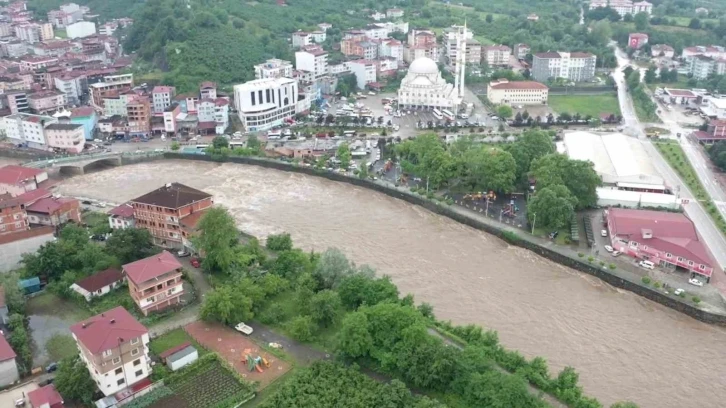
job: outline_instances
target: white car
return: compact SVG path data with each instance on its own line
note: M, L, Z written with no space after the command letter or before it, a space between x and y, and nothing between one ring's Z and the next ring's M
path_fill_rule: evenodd
M603 229L602 231L601 229L601 236L603 237L607 237L608 235L608 234L607 230Z
M621 253L620 251L614 251L610 254L614 257L616 257L622 254Z
M688 282L693 285L696 286L702 287L703 286L703 282L700 280L696 278L690 278Z
M684 294L684 289L680 288L679 288L674 291L674 294L678 296L680 296L683 292Z
M612 246L606 245L605 244L604 248L608 253L612 253L614 250Z
M247 325L242 322L239 322L235 327L236 330L246 335L249 335L253 333L253 328Z

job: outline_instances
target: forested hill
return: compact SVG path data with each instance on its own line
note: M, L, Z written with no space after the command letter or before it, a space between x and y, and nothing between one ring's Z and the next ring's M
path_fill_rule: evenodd
M28 8L33 11L38 18L44 19L49 10L58 9L61 4L73 2L82 6L88 6L91 10L91 14L98 14L103 21L121 17L128 17L145 3L145 0L28 0Z

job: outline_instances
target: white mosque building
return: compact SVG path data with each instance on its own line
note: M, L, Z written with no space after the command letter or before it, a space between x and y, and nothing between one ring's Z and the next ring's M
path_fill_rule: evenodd
M463 32L467 32L464 24L463 31L459 30L457 37L457 48L455 70L455 84L449 84L443 78L436 62L428 57L417 58L410 65L407 74L402 81L398 93L398 104L400 108L424 110L433 109L450 109L456 112L462 101L464 86L466 43Z

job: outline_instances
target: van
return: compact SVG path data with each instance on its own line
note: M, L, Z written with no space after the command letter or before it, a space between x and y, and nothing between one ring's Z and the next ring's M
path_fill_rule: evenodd
M653 270L655 265L654 264L653 262L647 260L643 260L639 262L639 266L644 267L642 268Z

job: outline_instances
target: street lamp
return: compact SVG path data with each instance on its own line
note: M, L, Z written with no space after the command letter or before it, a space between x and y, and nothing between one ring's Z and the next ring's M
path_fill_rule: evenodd
M534 232L536 220L536 213L537 212L533 213L532 230L532 235L534 235Z

